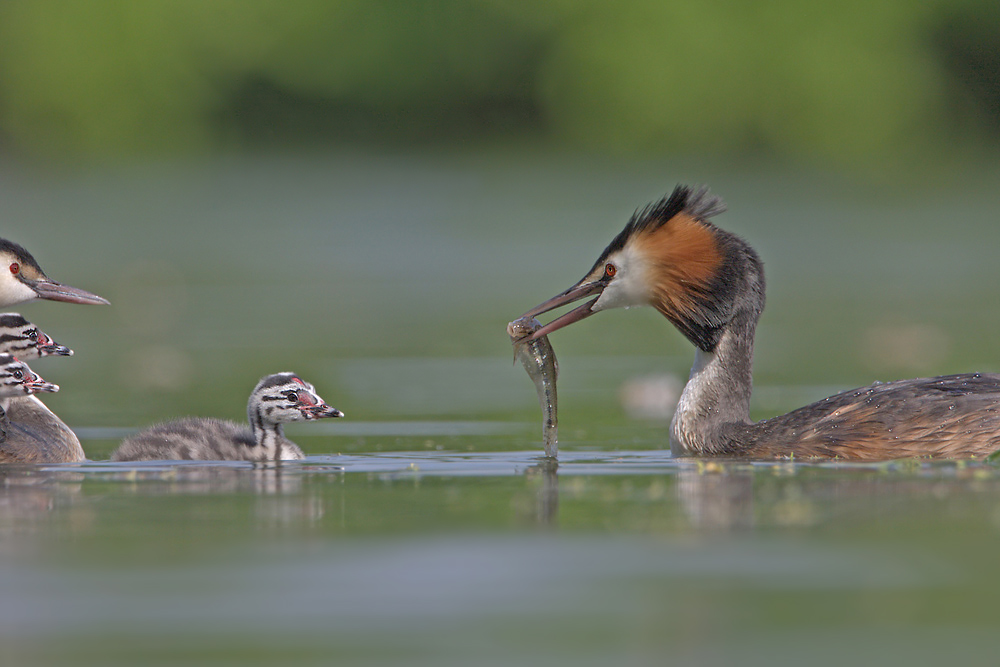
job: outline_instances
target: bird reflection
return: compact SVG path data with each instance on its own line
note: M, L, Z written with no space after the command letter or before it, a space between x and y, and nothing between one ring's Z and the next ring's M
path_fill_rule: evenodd
M73 531L86 528L93 522L93 512L82 490L83 475L73 470L64 470L40 475L36 466L0 466L0 557L18 553L29 552L37 548L45 549L39 540L29 538L45 535L51 529L50 524L57 515L64 530Z
M540 479L541 481L535 492L535 520L539 526L550 528L557 526L559 502L558 474L557 476L558 462L555 458L545 457L540 463L527 469L525 474L528 479Z
M748 529L754 525L753 473L751 469L739 470L714 462L708 464L698 461L696 465L682 467L677 474L677 494L687 519L695 526L702 529L717 531Z
M249 466L228 464L210 465L158 465L140 468L131 468L114 474L114 478L131 483L128 490L142 496L219 494L223 495L250 494L256 498L255 514L259 519L271 524L314 523L325 515L325 507L319 490L303 484L307 474L341 474L344 470L339 466L322 466L292 467L288 464L267 463Z

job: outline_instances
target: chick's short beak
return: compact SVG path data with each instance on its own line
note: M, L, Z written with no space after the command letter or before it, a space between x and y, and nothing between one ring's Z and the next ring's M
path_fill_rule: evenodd
M320 405L309 408L309 413L313 419L326 418L339 418L344 417L344 413L337 409L325 404Z
M58 344L43 332L39 332L37 347L38 353L42 356L73 356L73 350L63 345Z
M31 393L37 393L46 392L53 393L59 391L59 386L44 380L35 373L32 373L28 380L23 383L24 388Z

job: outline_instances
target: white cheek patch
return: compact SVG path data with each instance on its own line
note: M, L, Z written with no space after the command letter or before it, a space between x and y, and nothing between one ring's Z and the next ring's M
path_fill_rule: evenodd
M646 276L646 265L641 256L629 245L608 259L618 268L615 277L609 282L592 308L593 311L622 307L643 306L649 304L648 287Z
M0 304L5 305L11 305L25 302L33 300L37 298L37 294L32 289L10 274L5 271L0 274Z

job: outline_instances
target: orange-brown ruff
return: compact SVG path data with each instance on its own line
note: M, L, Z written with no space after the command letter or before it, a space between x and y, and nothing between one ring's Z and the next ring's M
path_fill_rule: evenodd
M654 232L640 233L635 241L647 249L652 260L650 285L653 299L652 304L659 312L672 321L698 318L700 298L710 287L713 278L718 275L723 259L712 230L703 223L683 211L672 218L669 225L665 225Z
M754 333L764 305L764 272L756 252L742 239L713 225L708 219L725 208L721 200L702 190L678 186L670 196L637 212L578 284L524 314L531 317L588 296L597 297L548 324L533 335L542 336L607 308L650 304L670 320L697 348L695 363L671 424L671 444L675 454L770 458L787 456L879 460L906 457L980 458L1000 449L1000 374L967 374L879 383L832 396L784 415L754 423L749 417Z

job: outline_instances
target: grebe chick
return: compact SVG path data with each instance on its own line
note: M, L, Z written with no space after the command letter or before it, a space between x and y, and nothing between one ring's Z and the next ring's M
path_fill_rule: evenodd
M5 239L0 238L0 308L37 299L44 299L84 304L108 304L109 302L101 297L81 289L59 283L48 278L32 255L21 246Z
M85 455L77 435L35 395L10 397L6 410L8 421L6 446L9 451L18 451L35 462L79 462L85 460ZM27 360L47 356L72 356L73 350L57 343L18 313L0 313L0 352L13 355L23 360Z
M73 356L73 351L69 348L59 344L20 314L11 313L0 313L0 353L10 354L23 360L49 356Z
M122 444L111 456L112 461L169 460L241 460L258 462L282 460L296 460L304 458L303 450L283 436L282 423L344 416L342 412L326 404L311 384L304 382L296 374L286 372L270 375L261 379L251 394L248 403L249 428L226 420L190 417L154 426L124 440Z
M788 456L880 460L904 457L983 457L1000 448L1000 374L964 374L877 384L844 392L783 415L755 423L750 420L751 371L755 330L765 302L764 267L752 247L742 239L713 225L708 219L725 209L724 203L703 188L695 190L680 185L667 197L636 212L579 283L524 314L528 318L589 296L595 297L539 329L532 337L540 337L611 307L653 306L696 346L695 362L671 423L671 446L675 455L774 457Z
M0 463L25 463L46 462L43 453L26 446L13 433L14 425L9 422L6 411L11 400L39 392L55 392L60 388L56 385L46 382L29 368L24 362L9 354L0 354Z

